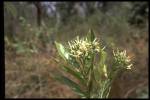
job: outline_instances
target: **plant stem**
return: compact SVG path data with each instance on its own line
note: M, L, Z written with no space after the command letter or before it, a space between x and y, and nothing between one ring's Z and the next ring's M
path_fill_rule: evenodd
M92 56L90 68L89 70L90 70L89 78L88 89L89 99L91 95L92 83L93 83L92 78L94 75L93 69L94 57L94 53Z

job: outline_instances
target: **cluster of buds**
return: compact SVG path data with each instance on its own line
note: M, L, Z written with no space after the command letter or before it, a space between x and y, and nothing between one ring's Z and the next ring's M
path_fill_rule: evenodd
M68 41L69 46L70 54L71 55L77 58L83 57L83 56L87 57L90 53L99 52L100 52L100 46L97 40L98 39L94 39L92 42L88 41L88 39L87 38L79 39L79 37L77 37L76 40L69 42Z
M116 53L114 50L113 53L115 59L115 63L116 61L119 65L123 64L123 67L124 65L126 69L131 69L132 64L129 62L131 61L130 57L126 55L126 50L122 51L119 51L117 48Z

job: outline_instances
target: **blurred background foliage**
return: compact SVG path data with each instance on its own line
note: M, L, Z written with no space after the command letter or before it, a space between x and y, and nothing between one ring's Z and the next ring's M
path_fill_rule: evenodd
M101 44L105 45L107 51L111 54L112 48L117 47L124 49L127 49L127 53L132 57L134 66L133 70L129 72L122 73L114 83L111 93L110 98L148 98L148 31L148 19L149 9L148 2L99 2L94 2L4 2L4 27L5 49L5 76L6 74L5 83L5 93L6 97L33 97L56 98L63 98L68 97L73 98L77 97L69 88L55 81L50 77L50 73L57 72L59 64L58 64L53 60L57 55L54 43L55 40L64 43L72 39L78 35L82 37L87 33L89 29L93 29L96 33L96 35L100 40ZM111 61L111 57L108 60L109 63Z

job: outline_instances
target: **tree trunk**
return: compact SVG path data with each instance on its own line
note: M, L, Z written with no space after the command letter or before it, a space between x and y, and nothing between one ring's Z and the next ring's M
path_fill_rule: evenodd
M42 16L41 17L42 13L41 4L40 2L35 2L34 4L37 10L37 24L39 28L41 26L41 22Z

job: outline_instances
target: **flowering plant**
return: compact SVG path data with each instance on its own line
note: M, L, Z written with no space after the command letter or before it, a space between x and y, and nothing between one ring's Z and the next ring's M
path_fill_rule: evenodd
M64 46L61 44L57 42L55 42L56 47L60 57L67 63L62 65L63 70L71 75L79 81L76 82L72 79L65 76L61 74L55 76L55 80L56 79L63 83L67 85L81 97L84 98L108 98L110 92L112 81L113 81L120 70L131 69L132 63L131 65L129 56L126 55L126 51L121 51L117 49L118 50L113 50L113 56L114 60L112 65L112 69L109 69L106 63L107 54L104 49L105 49L105 47L101 47L97 38L96 39L94 33L91 29L86 37L81 39L80 40L78 36L75 40L68 42L68 46ZM95 56L98 55L99 55L99 62L96 63L98 64L94 64L95 60L96 62Z

